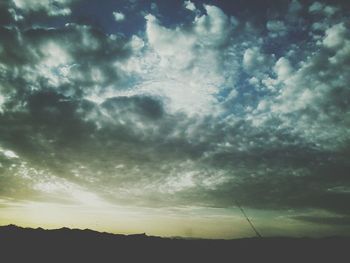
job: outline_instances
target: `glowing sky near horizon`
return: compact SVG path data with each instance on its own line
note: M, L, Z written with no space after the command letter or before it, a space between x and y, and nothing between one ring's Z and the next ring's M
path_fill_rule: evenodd
M24 226L53 228L62 227L89 228L117 233L146 233L150 235L219 238L235 238L255 235L237 206L239 202L262 235L307 236L350 235L350 4L346 1L310 1L304 0L263 1L253 0L220 1L74 0L6 0L0 2L0 224L18 224Z

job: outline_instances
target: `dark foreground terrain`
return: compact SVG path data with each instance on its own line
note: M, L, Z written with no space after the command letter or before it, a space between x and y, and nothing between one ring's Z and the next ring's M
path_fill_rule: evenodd
M0 227L0 262L8 263L17 262L127 262L249 262L350 262L350 238L343 238L335 237L318 239L300 238L254 238L230 240L191 240L154 237L143 235L118 235L97 232L90 230L80 230L63 228L55 230L50 230L23 228L11 225Z

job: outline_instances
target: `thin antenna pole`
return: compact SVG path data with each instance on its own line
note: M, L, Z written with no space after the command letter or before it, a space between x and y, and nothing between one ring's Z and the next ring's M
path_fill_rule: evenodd
M251 227L255 233L258 238L262 238L262 236L257 230L251 221L246 214L244 210L236 200L236 204L237 206L240 210Z

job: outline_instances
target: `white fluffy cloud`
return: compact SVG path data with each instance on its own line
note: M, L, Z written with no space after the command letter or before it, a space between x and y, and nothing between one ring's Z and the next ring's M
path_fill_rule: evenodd
M181 69L187 68L192 62L195 59L193 50L196 40L196 36L190 33L186 34L180 28L173 30L165 28L161 26L156 18L152 15L146 15L147 23L146 31L149 43L159 56L163 65Z
M265 55L261 53L258 47L254 47L246 49L243 55L243 67L248 71L252 71L256 69L262 70L261 69L261 67L265 64L267 60Z
M207 15L197 16L194 22L194 29L197 34L199 44L202 44L206 46L219 46L225 43L228 39L232 30L232 26L230 23L230 19L225 15L223 11L216 6L204 5Z
M191 11L195 11L196 9L196 8L193 2L189 1L184 1L184 7L189 10Z
M266 25L267 28L270 32L270 36L272 37L283 36L287 34L287 28L284 22L280 20L269 20Z
M216 96L225 81L220 71L222 64L222 60L220 46L224 44L229 38L232 27L227 16L217 7L206 5L207 15L197 16L193 22L190 30L180 26L172 29L162 26L156 17L150 14L145 17L147 22L146 27L147 47L140 56L131 58L126 62L120 66L123 70L141 73L141 77L144 81L139 84L132 94L143 93L166 98L167 102L167 109L173 112L180 111L190 115L197 114L216 114L218 109Z
M6 99L3 95L0 94L0 114L2 111L2 105L5 103Z
M338 24L334 25L330 28L325 31L325 37L323 40L323 44L327 47L333 49L339 48L340 47L344 44L346 36L349 32L346 28L343 22Z
M291 74L293 70L289 61L289 60L283 57L281 57L276 63L274 67L274 69L276 73L279 80L286 80Z
M63 16L70 15L71 13L69 6L73 0L58 0L54 1L48 0L13 0L13 2L16 8L20 9L26 13L36 11L45 11L50 16Z
M113 18L114 16L115 21L120 22L125 20L125 16L122 12L114 11L113 14Z
M274 97L270 97L269 103L259 104L258 109L264 109L268 108L271 113L270 117L278 118L295 132L302 135L305 140L323 147L329 148L340 147L347 139L349 135L347 122L340 124L335 128L330 131L326 128L331 126L335 118L348 119L348 112L342 108L348 103L343 99L341 94L348 94L347 87L349 79L346 72L349 68L347 62L350 58L350 48L348 32L343 23L339 23L332 26L325 31L325 35L322 42L326 49L323 48L307 58L304 62L300 63L298 68L294 70L289 60L284 57L279 58L275 64L273 69L277 76L276 80L270 78L271 81L263 80L263 83L274 86L278 92ZM257 54L250 51L245 58L248 65ZM257 119L262 118L262 116L256 116ZM333 50L333 52L326 51L328 49Z
M37 85L43 79L47 80L47 85L51 87L59 87L62 85L69 83L69 75L70 69L73 65L73 59L66 48L58 43L54 41L49 41L42 44L37 50L33 50L33 53L37 55L40 61L35 65L29 65L23 68L23 75L30 85L33 90L39 90L42 88Z
M339 11L339 8L316 1L309 7L309 12L313 14L322 14L329 17L332 16Z
M319 12L323 9L324 5L325 4L321 4L320 2L314 2L309 8L309 12L313 12L315 13Z

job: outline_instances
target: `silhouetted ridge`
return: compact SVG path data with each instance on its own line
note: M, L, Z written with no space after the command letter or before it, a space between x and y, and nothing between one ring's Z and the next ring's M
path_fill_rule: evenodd
M311 238L252 238L229 240L183 239L148 236L144 233L129 235L103 233L88 229L83 230L64 228L51 230L24 228L11 225L0 227L0 234L1 262L248 262L315 262L319 260L331 262L337 262L348 255L347 251L350 243L350 238L340 237L323 238L319 239Z

